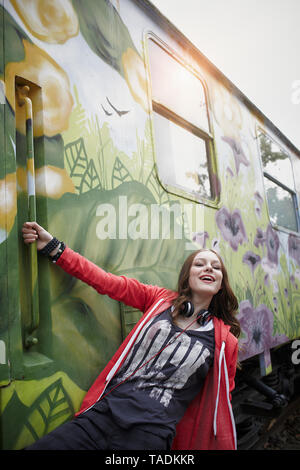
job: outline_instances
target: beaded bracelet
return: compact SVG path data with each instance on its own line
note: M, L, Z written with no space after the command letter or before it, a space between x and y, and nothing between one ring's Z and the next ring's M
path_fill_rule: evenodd
M49 256L50 254L59 244L60 243L58 239L54 237L41 251L40 249L40 253L45 256Z
M65 242L60 242L60 245L57 253L53 256L49 256L49 257L53 263L56 263L59 258L65 249L66 247L64 243Z

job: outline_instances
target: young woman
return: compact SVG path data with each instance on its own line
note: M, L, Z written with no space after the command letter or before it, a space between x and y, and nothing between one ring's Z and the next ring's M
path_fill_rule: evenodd
M25 244L37 242L37 250L46 255L68 273L87 283L99 292L142 311L144 314L101 373L85 396L80 410L72 421L61 426L26 449L32 450L49 449L57 450L72 449L154 450L236 449L236 437L234 419L231 406L231 392L234 387L238 350L239 323L235 316L238 306L237 300L230 287L226 270L220 257L215 251L202 249L191 254L184 263L179 276L177 293L161 287L142 284L138 280L108 273L60 242L35 222L26 222L22 228Z

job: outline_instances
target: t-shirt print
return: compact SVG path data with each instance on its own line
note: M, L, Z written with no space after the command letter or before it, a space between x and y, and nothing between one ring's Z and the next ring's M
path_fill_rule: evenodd
M191 334L191 330L183 333L177 338L180 332L174 328L171 322L167 319L161 319L153 323L142 331L137 339L137 343L128 356L124 363L120 374L118 374L118 383L123 382L128 376L130 380L135 381L135 388L138 389L148 390L149 396L157 400L164 406L168 406L175 390L182 389L192 375L197 371L200 373L200 368L210 356L210 349L199 340L195 334ZM135 374L131 378L130 376L136 370ZM146 363L144 367L141 366Z

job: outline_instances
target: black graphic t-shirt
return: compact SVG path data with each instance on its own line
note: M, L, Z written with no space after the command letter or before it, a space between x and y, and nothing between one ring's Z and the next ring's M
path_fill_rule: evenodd
M194 330L187 330L182 333L182 329L173 323L169 308L143 327L121 368L111 381L105 393L105 398L114 419L120 426L126 428L132 425L153 426L158 430L157 434L166 437L175 431L176 424L180 420L189 404L198 393L213 362L214 352L214 331L212 319L206 325Z

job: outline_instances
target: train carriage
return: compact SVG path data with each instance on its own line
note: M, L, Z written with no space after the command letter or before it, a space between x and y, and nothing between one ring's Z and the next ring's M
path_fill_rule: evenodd
M220 253L228 270L232 287L239 300L239 318L242 328L236 392L233 396L240 448L252 447L266 422L297 393L299 385L300 289L300 152L255 105L149 2L144 0L55 0L51 2L2 0L0 7L1 47L0 106L1 119L0 202L0 382L1 448L20 449L72 418L87 390L123 339L140 317L141 313L97 293L44 259L22 242L21 227L25 221L35 219L68 245L108 271L137 278L142 281L175 289L179 267L190 252L202 247L212 248Z

